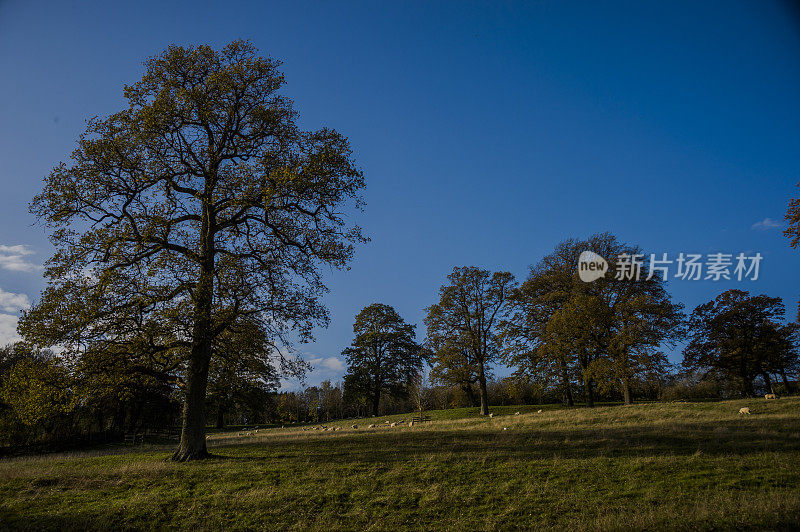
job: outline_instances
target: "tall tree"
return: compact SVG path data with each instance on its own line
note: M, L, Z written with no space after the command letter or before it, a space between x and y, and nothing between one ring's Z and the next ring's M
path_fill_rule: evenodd
M355 334L352 344L343 351L349 367L345 376L345 387L351 397L359 395L366 397L371 403L373 415L378 416L381 395L385 393L392 395L403 395L405 388L422 365L421 348L415 341L415 326L406 323L393 307L383 304L375 303L366 307L356 316L353 329Z
M502 324L506 363L519 368L519 372L543 381L559 379L567 404L572 404L571 382L576 373L580 375L587 404L594 405L596 387L619 388L626 403L632 402L632 384L644 377L651 378L665 374L668 366L666 358L659 348L664 344L671 345L681 336L682 306L671 301L663 276L651 275L644 263L638 277L617 277L616 272L620 256L645 256L638 248L620 242L610 233L600 233L583 240L571 239L559 244L554 251L533 267L527 279L512 297L513 312ZM610 266L606 275L592 282L581 281L577 269L579 256L586 251L591 251L605 258Z
M450 371L460 370L466 379L474 379L478 383L481 403L481 415L488 415L487 373L492 363L500 357L501 342L498 333L498 324L504 317L509 296L517 286L513 275L508 272L491 272L475 267L456 267L448 277L450 284L441 287L439 303L428 307L425 321L427 328L427 346L433 354L432 363L434 370L441 373L443 365Z
M781 324L785 311L782 300L764 295L751 296L748 292L734 289L724 292L712 301L699 306L691 314L689 324L689 342L684 350L683 367L730 380L738 384L743 396L755 396L754 379L761 376L768 391L773 388L771 374L782 374L788 392L789 384L786 370L797 366L796 326Z
M218 51L207 46L189 47L172 46L146 62L142 80L124 88L129 107L106 118L92 119L69 163L57 166L46 179L45 188L32 202L30 211L49 226L57 252L45 269L49 282L39 304L22 318L21 330L28 340L39 345L61 344L77 355L99 344L127 347L120 354L135 352L144 357L177 357L173 370L185 380L182 437L173 458L181 461L206 457L204 402L215 340L243 317L257 322L274 343L286 344L289 330L307 340L314 326L327 324L328 316L318 298L326 291L318 270L322 264L337 268L347 267L355 244L363 240L358 227L348 225L343 213L349 205L359 208L363 176L353 160L347 139L333 130L300 131L291 100L277 93L285 81L276 60L260 57L250 42L235 41Z

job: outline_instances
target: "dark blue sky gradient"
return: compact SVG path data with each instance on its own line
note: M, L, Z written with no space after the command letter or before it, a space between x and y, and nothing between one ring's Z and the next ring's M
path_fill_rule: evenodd
M800 253L790 249L779 227L752 227L767 218L780 222L800 175L800 18L789 2L569 2L228 2L215 4L199 2L35 2L0 0L0 174L4 192L0 202L0 245L29 245L40 263L52 252L43 232L27 214L27 202L40 189L42 177L59 161L67 158L88 117L112 113L123 106L122 85L139 79L143 60L171 43L223 45L236 38L250 38L263 53L282 60L287 82L284 93L295 100L304 128L333 127L350 138L367 179L367 210L357 218L373 241L359 250L351 271L329 274L331 326L317 333L317 342L300 348L318 366L308 382L342 376L336 357L351 339L353 315L375 300L393 305L422 331L423 308L436 300L437 291L454 265L470 265L510 270L519 277L561 240L607 230L649 252L761 252L764 257L760 281L745 283L671 281L671 292L690 309L732 286L783 297L793 319L800 290ZM43 285L40 274L0 270L0 289L36 298Z

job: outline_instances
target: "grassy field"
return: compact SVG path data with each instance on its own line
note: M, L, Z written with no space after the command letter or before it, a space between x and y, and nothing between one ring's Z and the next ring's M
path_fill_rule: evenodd
M219 458L197 463L177 464L163 460L170 454L166 446L0 460L0 525L7 529L187 528L202 529L454 529L541 528L564 529L795 529L800 526L800 397L771 401L761 399L707 403L679 403L568 409L552 407L496 407L494 419L479 418L474 409L430 413L432 421L415 426L387 427L383 418L332 423L339 431L304 430L298 426L261 430L249 437L224 432L211 434L208 446ZM740 406L750 406L753 415L737 415Z

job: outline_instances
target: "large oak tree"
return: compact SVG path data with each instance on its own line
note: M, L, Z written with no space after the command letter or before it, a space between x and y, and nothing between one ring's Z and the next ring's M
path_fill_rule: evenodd
M49 283L38 305L23 317L20 328L28 341L40 345L62 345L68 355L96 350L139 359L143 368L158 366L183 383L183 424L180 444L173 458L181 461L206 457L204 403L210 365L219 338L244 323L258 326L278 356L290 333L306 339L314 326L327 323L327 312L318 300L325 290L318 266L347 267L355 243L363 240L359 228L348 223L343 213L350 207L360 208L363 175L354 162L347 139L331 129L300 131L291 100L278 93L285 81L276 60L261 57L249 42L235 41L223 48L173 46L146 62L141 80L123 89L129 107L107 117L91 119L69 163L62 163L46 177L44 190L32 201L31 211L48 226L57 251L46 267Z

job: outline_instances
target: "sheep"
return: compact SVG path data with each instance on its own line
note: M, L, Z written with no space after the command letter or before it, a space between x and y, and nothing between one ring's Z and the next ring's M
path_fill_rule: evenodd
M489 413L488 416L489 418L493 418L494 414L493 413Z
M542 413L543 412L542 409L540 409L536 412L538 413Z
M408 426L411 427L415 426L414 425L414 421L412 421L414 420L410 421Z
M739 409L739 414L745 414L750 415L751 413L749 407L743 407Z
M507 427L503 427L503 431L505 431L509 429Z
M373 424L371 424L367 427L371 429L375 427L375 425Z
M393 423L390 423L390 427L395 427L397 424L395 422L391 422Z
M521 415L521 414L518 410L514 415L516 416Z
M772 393L765 395L765 399L769 400L770 399L777 399L777 398L776 394Z

